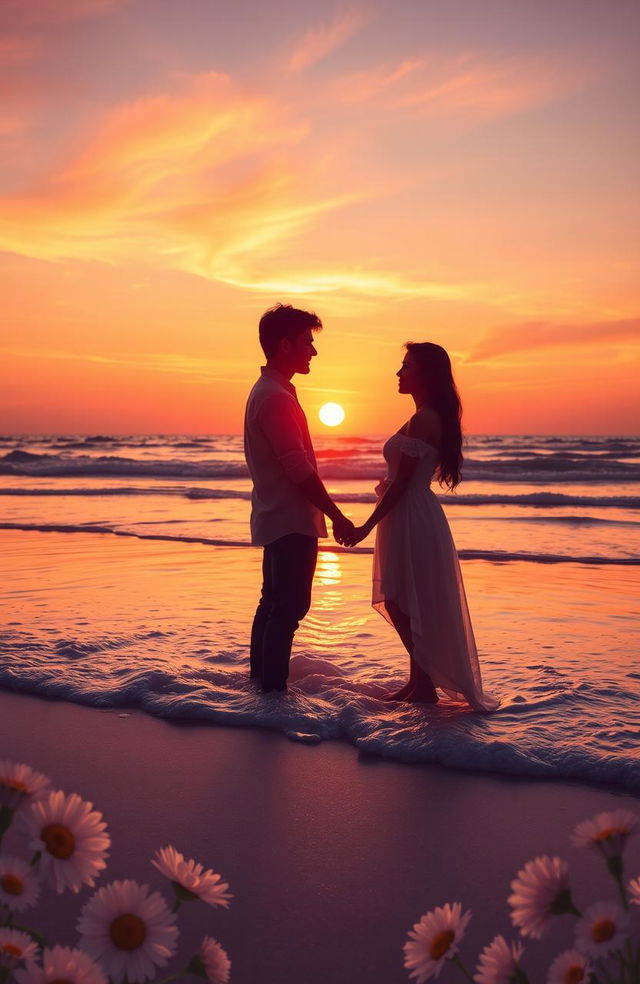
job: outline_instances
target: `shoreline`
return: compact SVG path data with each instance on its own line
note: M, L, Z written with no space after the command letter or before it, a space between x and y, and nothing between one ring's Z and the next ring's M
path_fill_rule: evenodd
M179 920L182 932L181 957L206 933L214 935L230 953L233 984L253 984L257 978L275 984L347 984L358 979L373 984L400 984L409 978L402 966L402 946L411 927L427 909L458 900L474 914L460 951L472 970L479 950L499 932L514 940L506 903L510 881L527 861L541 854L556 854L568 860L579 905L614 896L614 887L597 857L569 846L569 834L577 822L605 809L628 808L640 813L639 797L631 792L544 779L529 779L396 762L360 754L344 742L328 741L309 747L264 730L169 722L137 710L103 709L1 691L2 757L22 761L50 775L55 786L89 799L105 815L113 840L110 863L98 886L116 878L133 877L165 892L163 881L147 859L166 843L221 873L235 897L228 912L197 905ZM91 893L85 888L78 899L65 894L53 908L48 892L32 922L61 943L72 944L76 938L69 919ZM540 979L555 955L572 944L569 918L563 916L541 943L528 943L525 964L533 979ZM628 877L640 874L640 846L638 837L628 847ZM444 983L462 979L451 967L440 976Z

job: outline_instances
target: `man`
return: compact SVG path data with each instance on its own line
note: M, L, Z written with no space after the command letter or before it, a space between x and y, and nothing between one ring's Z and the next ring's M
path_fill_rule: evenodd
M259 339L266 358L260 377L249 394L246 408L244 432L246 461L253 481L251 523L252 544L264 547L262 592L253 623L251 638L250 676L260 682L262 692L286 691L290 654L294 633L311 604L311 586L316 564L318 537L327 536L324 513L331 519L335 538L340 542L353 532L353 525L332 501L318 475L316 461L306 419L290 380L295 373L309 374L311 358L317 355L312 333L323 328L320 319L314 314L285 305L278 305L264 313L259 325Z

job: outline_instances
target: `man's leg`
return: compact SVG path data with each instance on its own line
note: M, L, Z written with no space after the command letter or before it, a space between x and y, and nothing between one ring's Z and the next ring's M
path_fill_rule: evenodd
M262 691L286 689L291 648L294 634L300 622L308 612L311 602L311 589L317 558L317 538L300 534L290 534L269 545L270 607L263 634L262 663Z
M261 595L255 614L251 632L250 653L250 677L260 680L262 675L262 660L264 633L270 610L272 598L271 579L271 567L269 552L271 545L267 545L263 550L263 562L262 567L263 579Z

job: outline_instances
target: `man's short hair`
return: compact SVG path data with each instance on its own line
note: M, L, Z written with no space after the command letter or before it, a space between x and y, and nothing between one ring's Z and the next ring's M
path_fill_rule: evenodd
M322 329L322 323L316 314L295 308L290 305L279 304L266 311L259 322L259 338L261 346L267 358L276 354L280 340L285 338L293 342L298 335L310 329L315 332Z

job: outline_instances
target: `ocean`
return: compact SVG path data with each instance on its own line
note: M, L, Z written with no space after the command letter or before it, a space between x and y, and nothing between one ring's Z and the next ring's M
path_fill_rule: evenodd
M463 482L456 493L440 496L460 554L486 689L502 698L498 712L483 716L445 700L435 707L383 704L376 697L406 677L406 660L391 628L369 605L373 536L351 551L322 540L311 611L296 635L289 696L261 698L247 679L249 629L259 590L261 551L248 544L250 485L238 436L92 436L0 437L0 532L3 591L0 637L0 685L5 689L94 705L108 712L135 707L165 718L277 730L296 741L345 740L363 754L463 769L611 784L640 790L640 662L638 658L637 603L640 584L640 438L565 436L471 436L466 440ZM332 434L315 439L320 472L331 494L355 523L364 521L376 501L372 488L383 475L382 438L347 438Z

